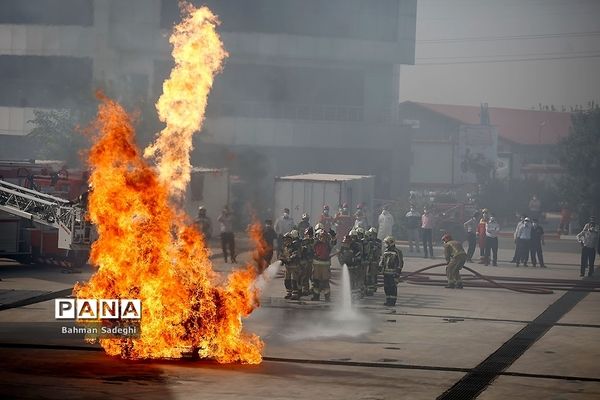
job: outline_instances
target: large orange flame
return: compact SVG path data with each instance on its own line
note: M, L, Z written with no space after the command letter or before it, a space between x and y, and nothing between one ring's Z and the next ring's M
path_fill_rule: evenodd
M162 130L154 143L145 149L144 156L157 158L160 179L169 184L173 194L182 195L190 178L191 165L188 154L192 148L192 135L201 128L204 119L208 93L212 87L214 75L220 71L224 58L228 56L215 29L219 21L208 8L202 7L197 9L186 3L181 3L184 20L175 26L169 41L173 46L172 54L175 64L168 79L163 83L163 92L156 105L160 121L166 122L166 127Z
M260 363L263 344L257 336L243 333L241 319L249 314L258 304L258 293L254 285L259 269L249 266L223 277L213 271L203 236L187 222L184 214L176 209L170 198L174 190L181 190L189 172L189 150L191 146L191 134L202 122L206 95L224 54L214 28L216 19L207 8L195 9L186 5L187 19L175 29L174 37L185 32L195 39L178 50L192 58L198 57L199 47L208 52L194 64L192 80L173 78L185 72L180 60L157 106L168 125L152 148L159 152L159 172L144 160L134 141L135 133L128 115L120 105L100 95L101 102L94 127L99 133L89 154L91 192L89 198L89 217L98 229L98 240L93 244L90 259L99 268L87 283L75 287L74 294L80 298L136 298L142 301L141 336L135 339L101 339L100 343L108 354L131 358L178 358L193 349L201 358L211 358L223 363L233 362ZM171 38L176 48L180 40ZM212 57L209 51L217 51Z

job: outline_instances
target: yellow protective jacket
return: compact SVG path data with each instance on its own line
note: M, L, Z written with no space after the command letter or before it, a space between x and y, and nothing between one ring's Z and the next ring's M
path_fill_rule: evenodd
M459 241L453 240L444 244L444 250L446 261L448 262L453 258L459 255L465 255L466 257L466 253L462 245Z

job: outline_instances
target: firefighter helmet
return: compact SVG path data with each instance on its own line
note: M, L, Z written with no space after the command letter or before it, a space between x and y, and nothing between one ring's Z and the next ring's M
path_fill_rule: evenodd
M307 221L309 220L309 215L308 213L304 213L301 218L302 220Z
M324 205L323 207L323 211L329 211L330 209L328 205Z
M326 241L326 237L325 232L323 229L317 229L315 232L315 239L318 241L322 241L322 242Z
M314 233L314 231L312 227L309 227L305 229L304 233L304 237L312 237Z
M290 230L289 234L292 239L297 239L299 238L299 234L298 230L295 229L291 231Z
M375 238L377 235L377 229L375 227L371 227L367 232L367 236L372 237L370 238Z
M325 228L325 226L321 223L320 222L316 224L314 228L315 228L315 231L320 229L324 230Z
M395 240L393 236L387 236L386 238L385 236L384 242L387 247L390 247L395 245Z
M445 243L446 243L452 240L452 236L448 233L446 233L442 236L441 240Z
M360 238L364 237L365 233L365 230L361 227L356 227L355 229L358 237Z

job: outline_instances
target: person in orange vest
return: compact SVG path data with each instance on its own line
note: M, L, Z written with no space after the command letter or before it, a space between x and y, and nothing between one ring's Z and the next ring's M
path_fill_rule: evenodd
M489 216L489 209L482 209L482 216L477 227L477 233L478 243L480 251L480 259L479 264L485 264L486 240L486 227Z
M330 214L330 209L328 205L324 205L323 208L323 212L320 217L319 219L319 223L321 223L325 232L329 232L333 227L334 223L334 219Z
M349 233L352 228L354 223L354 219L349 213L349 208L347 203L344 203L334 219L334 225L335 223L337 237L344 238Z

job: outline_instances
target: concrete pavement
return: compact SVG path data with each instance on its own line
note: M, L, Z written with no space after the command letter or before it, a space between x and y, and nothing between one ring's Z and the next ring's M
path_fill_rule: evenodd
M471 381L482 387L477 396L482 399L526 398L533 399L592 399L600 397L600 345L597 339L600 333L600 293L558 291L545 295L527 294L498 289L467 287L461 291L401 282L397 307L384 307L382 290L355 305L356 316L342 319L339 309L340 269L335 265L333 286L333 303L285 300L281 275L269 283L262 294L262 306L244 321L246 329L260 335L265 342L265 360L260 366L218 365L205 361L129 361L111 358L77 338L60 336L53 318L53 300L0 311L0 364L3 371L0 383L5 398L105 398L115 396L134 399L177 399L270 398L279 399L324 397L334 399L411 399L460 398L460 382ZM489 276L566 279L576 285L579 279L577 246L566 250L549 243L546 247L547 269L519 268L503 261L498 267L469 264L474 270ZM85 279L91 271L80 274L62 274L56 269L2 265L0 269L0 289L35 293L68 288L76 280ZM405 273L440 261L441 249L436 249L437 260L425 259L405 253ZM510 260L513 251L508 246L500 252L500 260ZM499 371L488 366L498 364L499 356L508 364ZM216 269L226 271L233 266L216 260ZM249 260L249 253L244 253L238 258ZM443 273L443 267L431 272Z

